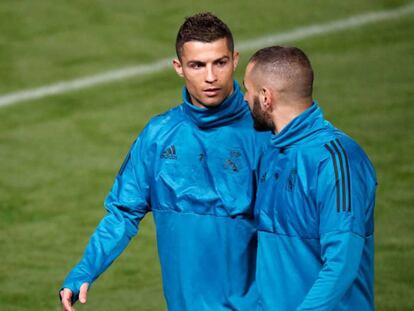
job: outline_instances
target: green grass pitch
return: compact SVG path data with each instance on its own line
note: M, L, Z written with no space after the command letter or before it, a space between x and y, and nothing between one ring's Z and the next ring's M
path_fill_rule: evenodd
M0 310L59 310L57 291L67 272L79 259L90 235L104 213L102 203L131 143L150 117L180 103L180 93L183 83L171 69L159 73L0 108ZM168 2L156 0L128 1L92 0L55 1L49 0L27 1L0 1L0 95L137 64L149 63L173 55L176 31L185 16L201 11L212 11L229 24L237 42L316 23L322 23L377 10L388 10L410 3L396 0L301 1L178 1ZM403 17L288 43L300 47L309 54L316 73L315 95L329 120L355 138L364 148L376 167L379 182L376 211L376 264L375 285L377 310L414 310L414 161L414 39L414 14ZM148 311L165 310L152 216L148 215L141 224L139 233L119 259L91 288L88 303L76 310L133 310ZM241 81L250 52L243 52L236 78Z

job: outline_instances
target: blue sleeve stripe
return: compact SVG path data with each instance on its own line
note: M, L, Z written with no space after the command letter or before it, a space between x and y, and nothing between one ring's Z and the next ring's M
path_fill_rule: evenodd
M337 212L340 212L340 195L338 179L339 180L338 174L338 170L334 152L333 151L329 146L328 144L324 144L325 148L328 150L331 155L334 168L335 177L336 195L336 202Z
M335 143L335 141L331 141L330 143L334 149L338 157L340 166L341 175L342 195L342 211L346 211L346 196L346 185L345 178L343 161L341 153Z
M340 139L337 139L335 140L341 149L343 154L345 158L346 167L347 173L347 177L348 195L348 211L351 212L351 187L350 174L350 170L348 157L346 152L339 140Z

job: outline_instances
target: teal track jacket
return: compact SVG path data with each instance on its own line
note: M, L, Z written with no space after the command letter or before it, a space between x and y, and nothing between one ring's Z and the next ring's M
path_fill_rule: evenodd
M334 310L365 311L374 309L373 289L374 225L373 218L376 181L374 168L362 149L349 137L325 121L319 106L315 102L311 107L289 123L281 132L271 137L271 142L259 165L260 180L258 187L256 210L259 231L258 240L257 279L260 296L260 309L272 311L313 310L323 311Z
M133 144L104 203L108 213L99 224L88 245L82 259L69 274L62 287L70 288L74 293L74 302L78 297L80 285L84 282L92 283L123 251L132 237L137 234L139 223L147 212L152 212L155 221L159 256L161 265L164 294L170 311L187 311L254 310L257 306L257 292L255 282L257 235L253 212L255 188L255 171L260 145L271 137L266 134L261 134L254 131L250 112L237 83L233 93L217 108L202 109L192 105L185 88L183 92L184 103L151 120Z

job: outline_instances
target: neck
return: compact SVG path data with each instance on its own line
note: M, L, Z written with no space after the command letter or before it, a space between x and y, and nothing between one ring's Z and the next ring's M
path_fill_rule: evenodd
M281 132L291 121L297 117L306 110L312 105L312 99L308 99L300 102L290 103L282 103L277 105L272 111L271 116L274 126L275 124L274 132L277 133Z

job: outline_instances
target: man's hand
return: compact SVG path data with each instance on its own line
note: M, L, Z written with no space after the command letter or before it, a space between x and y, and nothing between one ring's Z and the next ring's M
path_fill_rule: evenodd
M72 296L73 294L71 290L67 288L64 288L64 289L60 291L61 300L62 306L63 304L64 311L75 311L75 310L72 306ZM84 304L87 300L87 294L89 283L83 283L80 288L79 299L80 303Z

